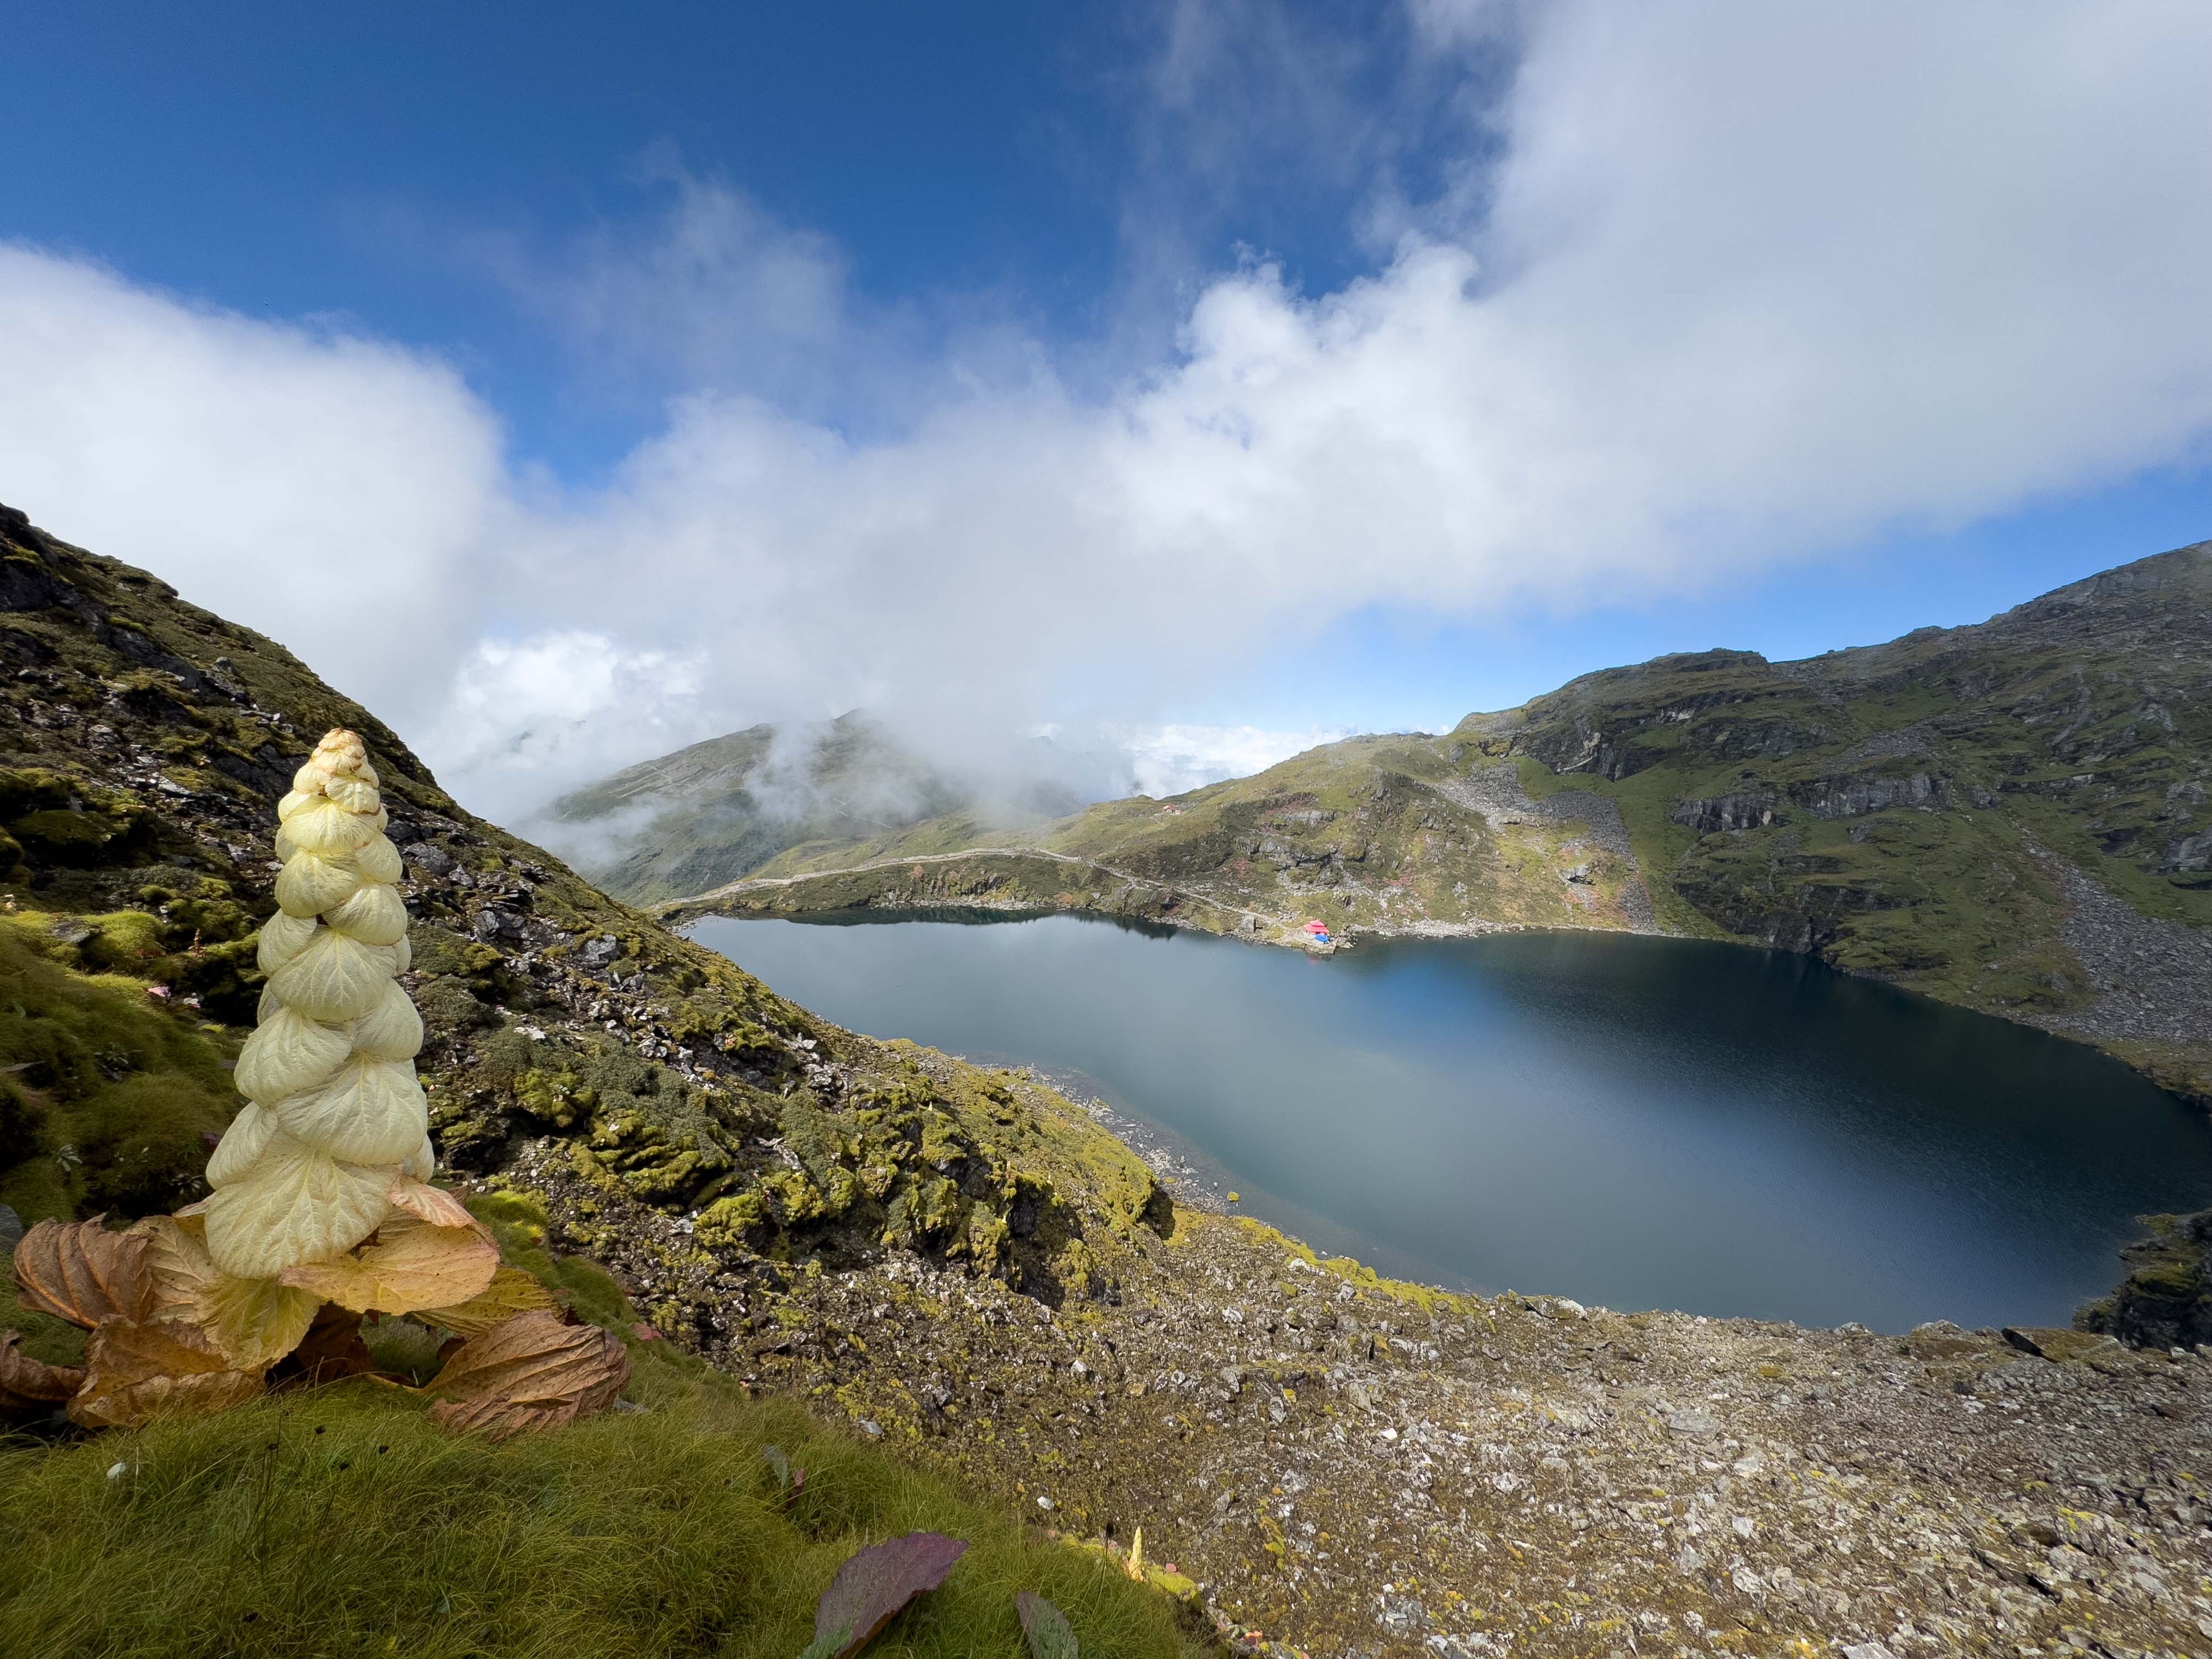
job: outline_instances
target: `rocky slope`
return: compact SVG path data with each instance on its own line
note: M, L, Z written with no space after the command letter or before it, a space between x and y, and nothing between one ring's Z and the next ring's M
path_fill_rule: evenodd
M453 803L394 736L270 641L180 602L154 577L62 544L0 511L0 908L21 984L59 975L130 990L167 1033L71 1026L51 984L0 1022L9 1111L0 1115L0 1198L35 1217L111 1203L164 1208L194 1191L210 1073L252 1018L251 933L270 907L265 815L295 760L330 724L363 731L388 783L418 948L410 985L432 1034L422 1060L444 1158L466 1185L505 1194L546 1247L604 1262L664 1336L1100 1548L1145 1530L1146 1553L1240 1650L1368 1655L1714 1653L2199 1652L2212 1642L2212 1356L2132 1349L2088 1335L1923 1329L1908 1337L1589 1310L1536 1297L1461 1297L1389 1282L1178 1198L1078 1103L1035 1080L833 1028ZM1619 902L1619 869L1547 840L1583 832L1510 796L1498 811L1545 856L1589 861L1603 902ZM80 1146L73 1116L89 1100L184 1133ZM1480 739L1435 751L1465 781ZM183 1096L139 1087L179 1075Z
M1097 908L1288 943L1311 916L1340 933L1467 933L1528 925L1667 931L1763 943L2099 1044L2180 1092L2212 1103L2212 543L2107 571L1981 623L1791 663L1721 650L1592 674L1515 711L1471 716L1444 737L1366 738L1318 749L1257 775L1164 801L1110 802L1023 836L943 818L890 834L786 850L742 880L665 907L671 917L955 902Z
M297 759L331 725L361 731L386 777L392 838L401 846L415 957L407 983L431 1034L422 1060L444 1163L491 1175L545 1131L610 1190L696 1212L706 1236L765 1242L831 1221L1040 1284L1051 1280L1086 1225L1139 1226L1154 1192L1144 1167L1096 1129L1023 1142L1005 1121L998 1085L964 1067L933 1082L900 1050L837 1030L782 1000L729 963L603 896L546 854L465 812L372 714L328 690L282 647L187 605L150 575L59 544L0 508L0 902L14 906L12 933L64 969L129 973L212 1036L250 1029L258 990L252 939L273 905L267 815ZM185 1144L173 1170L145 1176L145 1192L188 1195L204 1152ZM64 1066L43 1051L21 1075L35 1093L63 1087ZM0 1192L40 1192L50 1208L78 1191L13 1171ZM850 1121L826 1119L817 1091L833 1083ZM127 1074L137 1048L119 1043L103 1067ZM45 1028L12 1033L25 1045L62 1039Z

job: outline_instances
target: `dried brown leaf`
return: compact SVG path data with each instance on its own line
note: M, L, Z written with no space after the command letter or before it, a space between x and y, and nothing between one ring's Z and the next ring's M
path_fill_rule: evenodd
M178 1321L132 1322L115 1318L95 1328L87 1350L88 1375L82 1389L67 1407L70 1419L85 1427L135 1426L164 1413L201 1414L222 1410L258 1396L264 1385L258 1376L230 1369L211 1338L198 1326Z
M158 1417L210 1415L247 1403L263 1393L264 1385L260 1376L230 1370L179 1376L156 1376L133 1385L118 1387L95 1394L88 1390L70 1401L65 1409L70 1419L87 1428L137 1427Z
M453 1353L426 1390L443 1397L430 1411L434 1420L457 1430L482 1430L496 1439L520 1431L556 1425L611 1406L629 1376L627 1353L617 1337L594 1326L565 1324L551 1312L535 1311L518 1315L465 1343Z
M422 1182L401 1176L386 1193L389 1203L433 1225L446 1228L482 1228L457 1196L449 1192Z
M13 1271L21 1300L27 1305L90 1330L112 1319L140 1321L151 1313L151 1285L143 1270L144 1240L130 1234L107 1231L97 1217L84 1223L67 1224L48 1219L29 1229L15 1248Z
M404 1212L390 1215L371 1240L356 1251L326 1262L306 1264L284 1270L281 1281L360 1312L410 1313L419 1309L459 1306L487 1290L499 1270L497 1245L477 1229L435 1226Z
M150 1285L149 1320L190 1322L206 1331L232 1370L261 1372L294 1349L307 1331L322 1299L312 1292L284 1285L276 1279L247 1279L224 1273L214 1267L205 1245L204 1218L158 1216L137 1222L129 1231L144 1241L143 1268Z
M521 1312L556 1310L558 1304L551 1291L533 1276L520 1268L501 1265L486 1289L475 1297L456 1306L416 1310L415 1318L467 1337L480 1336Z
M128 1231L143 1240L143 1268L150 1282L149 1302L144 1316L152 1319L188 1319L204 1323L204 1297L216 1276L204 1243L204 1220L200 1217L155 1216L138 1222Z
M131 1322L118 1319L107 1322L95 1328L87 1349L88 1369L94 1382L118 1378L134 1380L157 1374L179 1376L219 1371L228 1368L222 1355L209 1334L196 1325L182 1321Z
M21 1337L15 1331L0 1332L0 1408L15 1408L15 1401L28 1406L60 1402L75 1395L82 1383L86 1374L82 1367L53 1366L20 1352L16 1346Z
M310 1383L322 1383L373 1371L376 1365L361 1335L362 1314L325 1303L318 1309L307 1334L290 1355L291 1364L299 1370L300 1379Z

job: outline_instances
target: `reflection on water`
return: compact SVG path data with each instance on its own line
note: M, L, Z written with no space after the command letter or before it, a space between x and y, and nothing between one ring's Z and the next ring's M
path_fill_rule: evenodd
M1593 1304L1904 1328L1921 1320L2063 1324L2076 1304L2112 1286L2136 1215L2212 1203L2212 1129L2163 1091L2086 1048L1829 971L1801 957L1727 945L1605 934L1517 934L1463 941L1379 941L1330 958L1054 915L1018 921L939 919L854 925L709 919L693 933L801 1003L853 1029L1085 1072L1116 1107L1159 1124L1225 1170L1255 1214L1389 1271L1448 1282L1566 1295Z

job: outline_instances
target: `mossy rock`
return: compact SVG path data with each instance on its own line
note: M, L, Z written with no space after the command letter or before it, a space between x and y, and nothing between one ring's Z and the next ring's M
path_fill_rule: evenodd
M2158 1215L2144 1218L2152 1236L2121 1253L2132 1269L2112 1295L2087 1304L2075 1313L2075 1322L2078 1329L2110 1335L2134 1346L2162 1348L2212 1343L2212 1210L2184 1216Z
M709 1248L737 1249L744 1248L769 1219L763 1196L757 1192L746 1192L716 1200L700 1214L695 1227L695 1237Z
M448 1031L462 1031L489 1027L498 1024L498 1016L492 1008L482 1001L463 980L453 975L436 974L424 980L413 997L427 1025Z
M144 849L137 823L63 808L38 811L16 820L11 827L13 836L27 854L41 861L63 867L88 868L124 861L133 853Z
M514 1080L514 1096L518 1109L542 1123L565 1131L589 1119L599 1098L597 1091L586 1084L572 1071L564 1070L551 1073L532 1066Z

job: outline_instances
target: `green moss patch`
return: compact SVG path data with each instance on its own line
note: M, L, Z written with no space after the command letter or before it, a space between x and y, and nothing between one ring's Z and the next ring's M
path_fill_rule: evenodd
M226 1034L204 1029L191 1012L149 995L144 982L124 976L74 973L58 958L108 934L93 927L76 947L55 937L48 917L17 915L0 924L0 1197L29 1223L47 1217L80 1217L101 1210L131 1216L172 1209L202 1194L208 1135L220 1133L237 1109L228 1066L235 1051Z

